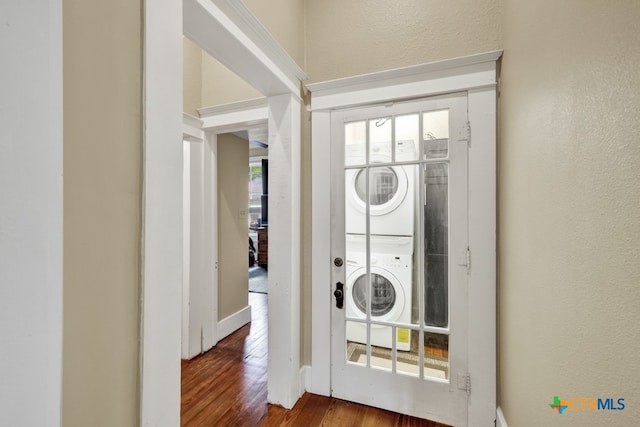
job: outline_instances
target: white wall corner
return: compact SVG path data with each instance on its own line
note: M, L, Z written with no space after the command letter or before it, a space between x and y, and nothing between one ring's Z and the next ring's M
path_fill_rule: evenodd
M218 341L223 339L242 327L251 321L251 306L248 305L244 308L229 316L223 319L218 322Z
M326 111L317 111L312 114L312 209L314 217L312 223L312 299L312 325L330 325L331 297L327 284L331 282L331 271L328 261L331 256L330 239L326 238L331 232L331 221L330 212L327 208L331 204L330 184L330 169L326 166L330 164L330 113ZM307 390L316 394L329 396L331 392L330 380L331 376L330 343L330 328L314 327L312 337L312 365L310 382L307 386Z
M278 196L269 198L269 260L269 291L268 295L269 315L269 332L268 401L291 409L299 397L300 343L300 212L301 208L300 187L300 158L301 143L300 120L300 101L292 94L269 97L269 188L278 188Z
M182 287L183 213L182 190L183 148L180 142L183 136L182 109L182 4L172 0L144 0L144 48L143 164L142 272L140 347L140 426L180 425L181 302Z
M305 365L300 368L299 387L299 398L303 394L310 389L311 379L311 366Z
M496 412L496 427L508 427L503 413L500 407L498 405Z

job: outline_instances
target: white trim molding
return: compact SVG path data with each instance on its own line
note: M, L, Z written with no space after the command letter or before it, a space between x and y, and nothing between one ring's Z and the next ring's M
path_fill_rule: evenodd
M252 316L251 306L249 305L242 309L223 319L218 322L218 342L242 327L250 322L251 322Z
M182 4L173 0L145 0L143 14L143 102L143 210L142 219L140 359L140 426L174 426L180 424L181 294L182 288L183 210L182 189L183 137L182 84Z
M506 420L500 406L499 408L499 405L496 411L496 427L508 427Z
M198 109L201 119L203 128L218 133L229 133L256 127L265 127L267 123L268 111L268 98L264 97L250 100L237 102L215 106L205 107Z
M217 205L216 140L215 135L207 134L201 129L194 129L194 133L199 133L201 138L185 138L183 153L184 160L183 191L184 212L183 223L184 253L183 252L182 327L182 357L189 359L207 351L217 343L217 274L210 274L216 271L217 251Z
M244 111L250 111L256 109L266 108L268 104L266 96L257 98L228 103L205 107L197 109L200 117L202 118L210 116L218 116L227 113L236 113Z
M374 98L376 103L390 102L468 90L496 86L496 63L503 51L490 52L401 68L305 85L308 90L312 92L311 111L352 107L370 104Z
M4 1L0 7L1 24L0 47L2 62L0 69L0 340L2 347L0 358L0 425L34 425L48 427L59 427L62 421L63 343L63 85L63 0Z
M204 134L202 129L203 125L203 121L195 117L186 113L183 113L183 139L192 142L202 142L204 139Z
M267 96L289 93L300 95L300 82L307 79L305 74L253 15L241 0L183 0L184 34L228 68L233 71L261 93Z
M268 121L269 143L268 151L269 159L269 181L270 195L268 203L269 219L269 265L268 304L269 308L268 331L268 401L291 409L302 394L299 387L300 353L300 287L301 185L301 126L300 122L301 102L293 93L269 97L269 114Z
M469 368L473 390L469 396L468 413L469 426L481 426L493 424L496 416L496 315L496 125L497 103L497 62L503 52L496 51L398 69L306 85L311 94L312 128L312 208L314 215L312 226L312 362L308 390L316 394L331 395L331 383L330 335L327 327L331 322L331 251L330 242L331 228L330 165L331 112L340 109L416 99L457 92L468 92L468 115L472 134L469 152L469 244L474 258L469 279L469 328Z

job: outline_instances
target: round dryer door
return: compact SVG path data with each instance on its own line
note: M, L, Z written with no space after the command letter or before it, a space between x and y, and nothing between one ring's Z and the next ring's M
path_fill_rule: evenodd
M397 321L405 305L405 295L401 285L394 275L383 269L376 267L371 267L371 289L372 293L371 302L371 315L373 320L386 321ZM367 291L368 293L366 268L360 268L352 273L347 280L348 290L347 288L349 315L362 319L366 318L367 302Z
M405 198L407 191L407 175L402 167L394 166L370 167L369 185L370 191L369 198L371 215L384 215L396 209L402 202ZM365 213L366 209L367 169L363 168L352 175L353 199L361 212Z

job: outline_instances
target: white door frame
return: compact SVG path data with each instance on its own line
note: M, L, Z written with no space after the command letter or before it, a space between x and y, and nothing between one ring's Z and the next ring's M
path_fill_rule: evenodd
M0 43L2 62L0 69L0 222L0 340L2 344L0 370L0 425L34 425L52 427L61 426L63 331L63 28L63 5L61 0L39 0L27 2L19 1L2 2L0 9L2 20Z
M307 78L302 71L239 0L144 0L143 116L143 205L140 376L140 421L143 426L174 426L180 423L181 286L182 280L182 42L183 33L268 98L270 160L275 164L270 175L271 188L278 188L278 197L270 198L272 238L269 245L279 249L271 258L269 304L273 303L269 316L269 346L268 401L291 408L300 396L299 366L300 242L300 82Z
M217 249L217 210L216 147L215 141L202 130L203 121L184 112L183 117L184 163L183 193L185 197L183 229L184 248L183 259L182 306L182 358L189 359L208 350L216 344L218 339L217 304L217 276L216 271Z
M330 329L332 296L330 189L330 159L331 111L344 108L405 100L463 91L468 92L468 115L472 130L469 152L469 245L472 254L469 279L468 358L472 384L468 412L469 425L487 425L495 420L496 408L496 158L497 63L502 51L481 54L376 73L307 85L311 92L312 128L312 208L314 219L312 226L312 331L312 364L308 391L324 395L331 395ZM468 128L462 128L457 139L468 137Z

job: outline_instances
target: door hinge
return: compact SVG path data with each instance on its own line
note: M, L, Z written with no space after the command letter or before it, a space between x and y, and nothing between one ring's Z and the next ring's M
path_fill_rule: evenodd
M466 123L459 128L457 138L458 142L465 142L470 145L471 133L471 128L470 123L468 120Z
M468 275L470 271L471 258L470 249L468 246L464 252L459 252L459 256L457 264L458 266L465 267Z
M470 249L471 248L467 247L466 252L466 263L467 275L470 271L471 261L471 256Z
M465 390L467 394L470 394L471 388L471 383L470 374L468 373L459 373L458 376L458 389L463 390Z

